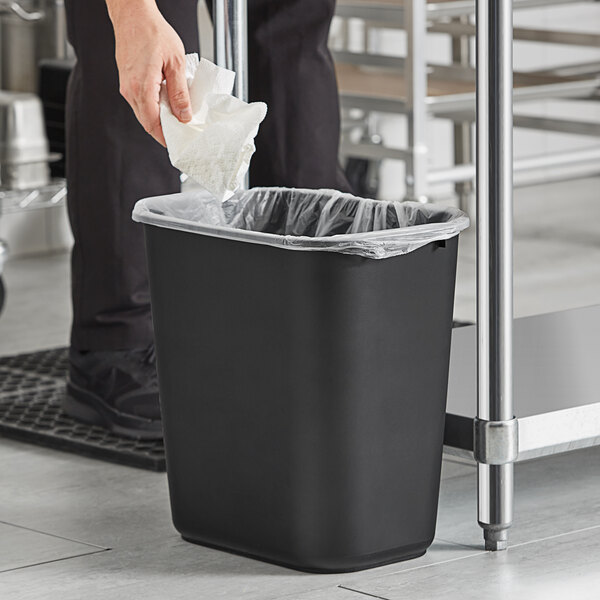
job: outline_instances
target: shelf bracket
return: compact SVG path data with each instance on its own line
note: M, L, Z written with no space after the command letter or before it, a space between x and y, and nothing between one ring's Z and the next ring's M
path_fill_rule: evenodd
M473 447L475 460L480 464L491 465L499 465L508 464L516 461L518 454L518 419L513 417L511 420L499 421L488 421L475 418L473 425Z

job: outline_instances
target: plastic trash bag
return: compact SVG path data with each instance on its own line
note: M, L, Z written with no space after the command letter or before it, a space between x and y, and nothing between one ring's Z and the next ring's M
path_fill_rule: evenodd
M469 217L456 208L410 202L392 202L364 199L336 191L324 189L319 190L276 188L255 188L237 194L223 204L202 190L139 200L134 209L133 220L143 223L200 234L273 246L292 250L311 251L326 251L358 255L368 258L381 259L409 253L434 241L448 239L457 235L469 226Z

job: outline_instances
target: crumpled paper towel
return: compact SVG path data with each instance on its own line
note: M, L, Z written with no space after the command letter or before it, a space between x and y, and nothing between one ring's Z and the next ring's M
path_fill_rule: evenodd
M254 140L260 124L266 116L267 106L261 102L247 103L231 95L236 73L220 67L203 58L199 59L197 54L186 55L186 75L190 92L193 117L189 123L182 123L172 114L165 85L161 91L160 117L170 159L174 166L192 178L220 201L228 200L242 184L249 167L251 158L255 150Z

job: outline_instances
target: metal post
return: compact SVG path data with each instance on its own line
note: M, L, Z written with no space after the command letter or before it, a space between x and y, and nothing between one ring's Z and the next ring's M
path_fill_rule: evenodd
M513 415L512 372L512 329L513 313L512 260L512 0L477 0L477 230L478 416L474 427L475 457L478 462L478 522L483 527L486 550L501 550L506 548L513 515L513 466L518 446L516 420Z
M426 36L426 0L406 0L404 4L406 33L407 39L407 54L405 68L408 141L409 158L406 162L406 199L427 202L427 151L426 134L427 107L426 103L427 91Z
M471 133L471 123L468 121L454 123L453 127L454 147L454 161L455 165L466 164L472 164L473 160L473 153ZM452 55L453 63L466 67L471 67L471 38L467 35L458 35L452 37ZM464 182L456 182L455 189L461 210L469 212L469 203L473 190L473 184L469 181ZM462 24L470 24L470 19L469 15L462 15L452 20Z
M234 87L234 95L243 100L248 102L248 56L247 33L247 0L213 0L214 12L214 29L215 61L217 65L231 70L236 73L236 79Z
M213 0L214 49L215 61L217 65L236 72L233 94L244 101L248 102L248 53L247 30L247 0ZM249 188L249 174L246 174L243 186L244 190Z
M66 28L66 17L64 4L64 0L54 0L52 6L54 22L55 53L55 57L63 59L69 56L69 47Z

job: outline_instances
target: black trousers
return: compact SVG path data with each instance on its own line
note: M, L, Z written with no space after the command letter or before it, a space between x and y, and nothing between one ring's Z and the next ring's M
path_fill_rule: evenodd
M118 74L114 58L114 37L104 0L66 0L69 37L78 59L69 84L67 115L67 173L69 214L75 241L72 258L73 322L71 344L79 350L113 350L146 347L153 338L142 226L131 221L131 212L136 200L148 196L179 192L179 173L171 166L165 149L148 136L119 92ZM256 141L257 150L251 166L251 184L314 188L327 187L348 190L348 184L338 168L339 110L334 68L326 43L336 0L248 0L250 100L264 100L270 108ZM160 11L181 36L187 53L199 51L196 14L197 0L158 0Z

